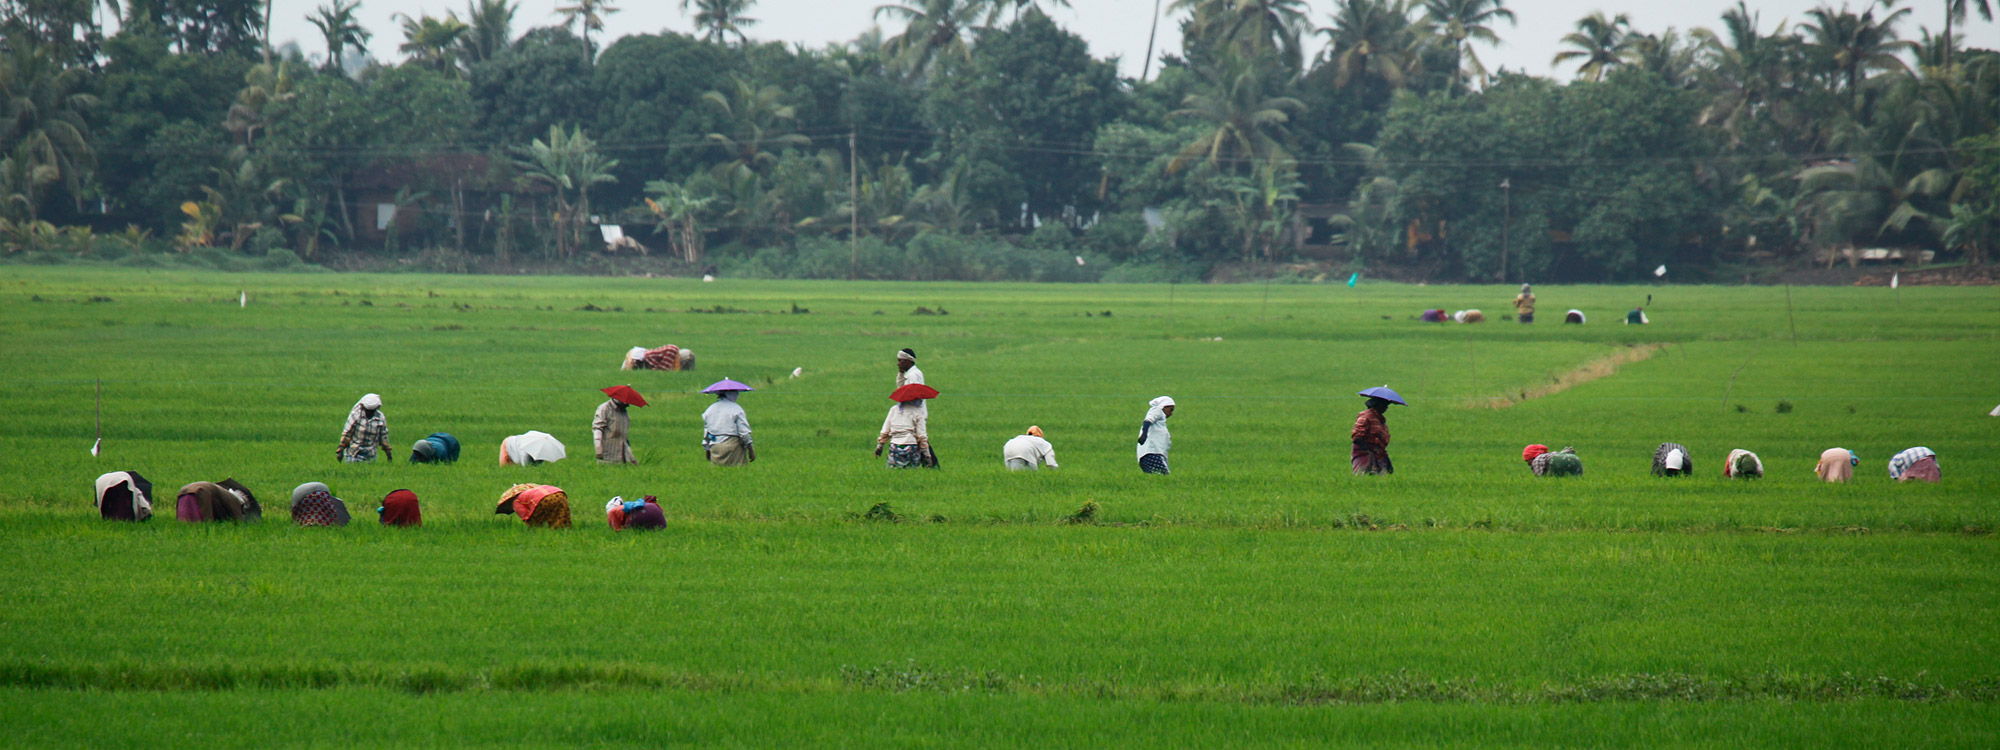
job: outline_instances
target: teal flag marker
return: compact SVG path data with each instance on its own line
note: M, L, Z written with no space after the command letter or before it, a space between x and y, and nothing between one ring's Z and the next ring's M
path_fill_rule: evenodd
M1358 272L1351 274L1347 282L1347 286L1351 288L1357 285L1359 276Z

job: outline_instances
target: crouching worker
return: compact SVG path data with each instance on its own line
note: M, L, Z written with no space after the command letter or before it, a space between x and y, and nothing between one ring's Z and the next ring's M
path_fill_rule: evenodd
M613 531L621 531L626 529L643 530L658 530L666 527L663 511L655 496L648 495L637 501L625 501L620 497L614 497L606 504L607 520Z
M1051 444L1044 437L1043 431L1037 426L1030 426L1026 433L1015 437L1006 442L1003 447L1003 461L1008 470L1038 470L1044 466L1051 468L1058 468Z
M1574 452L1573 448L1566 446L1558 451L1550 451L1546 445L1536 444L1525 447L1522 457L1529 465L1534 476L1579 476L1583 474L1583 469L1580 459Z
M1741 449L1733 449L1726 458L1724 474L1726 478L1762 478L1764 474L1764 468L1759 457L1755 453Z
M151 483L136 472L120 471L103 474L95 480L95 503L103 520L128 521L136 522L149 520L153 514L150 496L153 490Z
M422 522L418 496L409 489L399 489L388 494L377 511L382 525L389 526L420 526Z
M512 487L502 495L495 509L495 515L516 514L527 526L557 529L571 528L571 516L566 494L561 488L549 485L520 484Z
M460 448L459 441L449 433L437 432L414 443L410 451L409 459L411 463L452 463L457 460Z
M1691 474L1693 464L1687 448L1681 444L1669 442L1660 444L1656 449L1652 464L1652 473L1656 476L1672 477Z
M183 486L177 498L176 518L184 523L258 521L262 513L252 495L240 484L229 478L222 483L198 482Z
M1898 453L1889 460L1888 469L1891 477L1900 483L1914 480L1934 483L1940 481L1940 472L1933 450L1919 446Z
M293 492L291 514L295 524L299 526L346 526L352 518L344 502L333 495L327 485L319 482L310 482L298 486Z
M1831 483L1847 483L1851 478L1853 468L1858 465L1858 457L1850 450L1836 446L1823 452L1815 468L1815 473L1821 481Z

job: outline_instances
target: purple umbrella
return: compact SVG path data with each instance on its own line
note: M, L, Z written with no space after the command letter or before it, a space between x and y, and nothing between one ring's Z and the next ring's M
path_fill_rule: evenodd
M1401 405L1409 405L1395 391L1391 390L1387 385L1378 387L1374 387L1359 391L1357 395L1368 397L1381 398L1390 402Z
M724 379L713 384L703 389L702 393L744 392L754 391L755 389L743 383L730 379Z

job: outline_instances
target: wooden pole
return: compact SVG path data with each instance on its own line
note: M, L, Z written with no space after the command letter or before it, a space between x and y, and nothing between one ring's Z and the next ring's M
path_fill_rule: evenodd
M858 152L857 147L858 127L850 129L850 280L858 279L858 217L860 198L858 191Z
M102 392L101 377L96 382L96 422L95 437L92 448L92 456L98 455L101 447L102 431Z
M1791 290L1791 285L1787 281L1786 288L1786 292L1791 339L1794 346L1797 345L1796 325Z

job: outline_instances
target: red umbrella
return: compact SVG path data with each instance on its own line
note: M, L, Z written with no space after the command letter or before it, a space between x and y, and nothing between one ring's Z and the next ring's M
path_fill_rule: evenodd
M938 391L926 385L913 383L898 388L891 394L891 398L898 402L905 402L935 398L940 395Z
M633 406L643 407L648 405L644 398L634 389L628 385L620 385L600 389L615 400Z

